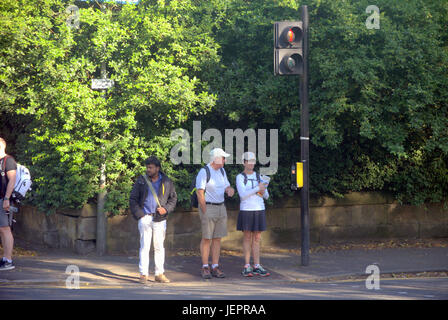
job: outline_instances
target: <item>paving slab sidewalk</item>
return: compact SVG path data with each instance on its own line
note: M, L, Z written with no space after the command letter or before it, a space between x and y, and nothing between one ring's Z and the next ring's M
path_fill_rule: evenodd
M300 266L300 255L288 253L268 253L262 254L262 264L271 272L271 276L265 278L255 277L242 279L241 272L243 264L243 257L232 255L223 255L220 261L226 274L226 279L218 279L204 280L200 278L200 268L201 264L199 256L179 255L167 256L165 264L166 274L171 281L170 286L210 285L217 281L228 283L246 281L263 282L267 285L295 281L323 281L353 276L367 276L366 271L367 266L375 264L379 267L381 274L408 272L448 271L448 247L440 248L391 248L375 250L366 250L358 249L311 253L309 266ZM47 251L36 256L20 256L13 259L16 267L14 270L0 272L0 291L2 286L37 285L42 286L59 285L64 286L67 279L70 275L71 270L79 269L80 282L81 286L91 285L116 286L136 285L138 281L138 255L108 255L100 257L95 255L82 256L58 251ZM152 273L149 284L154 284Z

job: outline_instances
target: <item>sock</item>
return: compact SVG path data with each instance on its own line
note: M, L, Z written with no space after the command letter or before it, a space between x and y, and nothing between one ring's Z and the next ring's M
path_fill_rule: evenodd
M203 264L203 268L208 267L210 266L207 264Z
M218 267L218 264L212 264L212 269L215 269L213 268Z
M12 263L12 260L10 260L5 257L3 257L2 260L8 262L8 263Z
M245 264L244 268L249 268L250 266L250 264Z
M260 264L256 264L255 263L254 268L259 268L260 266Z

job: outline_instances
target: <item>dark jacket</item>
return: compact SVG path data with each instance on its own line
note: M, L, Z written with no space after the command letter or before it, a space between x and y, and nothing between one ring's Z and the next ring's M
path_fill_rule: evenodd
M162 179L158 194L159 201L161 206L166 209L167 213L165 215L161 215L157 213L154 217L154 221L160 221L165 220L167 215L174 210L177 202L177 196L173 182L163 173L159 172L162 177ZM137 180L134 184L130 196L130 209L133 216L136 220L142 218L145 214L143 210L145 200L150 192L149 188L143 176L139 176Z

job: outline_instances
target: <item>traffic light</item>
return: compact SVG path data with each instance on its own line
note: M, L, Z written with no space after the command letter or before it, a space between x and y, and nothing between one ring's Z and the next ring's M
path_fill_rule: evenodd
M301 162L295 162L291 167L291 190L295 190L299 189L303 187L303 163Z
M303 46L304 30L302 21L296 21L292 22L288 21L282 22L275 22L274 27L274 75L298 75L303 74L304 61L303 52Z

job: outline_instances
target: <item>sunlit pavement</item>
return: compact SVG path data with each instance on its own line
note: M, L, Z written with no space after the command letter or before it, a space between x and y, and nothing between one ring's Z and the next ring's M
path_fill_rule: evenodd
M169 284L149 283L145 285L138 284L98 285L93 284L87 285L81 283L79 289L67 289L63 283L50 285L34 284L26 284L13 287L9 285L0 287L0 293L1 299L88 299L95 299L106 300L113 299L128 300L150 299L173 300L218 300L222 299L235 300L268 300L327 299L369 299L414 300L448 300L448 278L420 278L418 279L402 279L398 280L390 279L381 280L379 289L367 289L365 281L343 281L324 283L308 283L286 282L264 284L264 283L247 281L227 283L219 283L218 278L208 282L185 284Z

